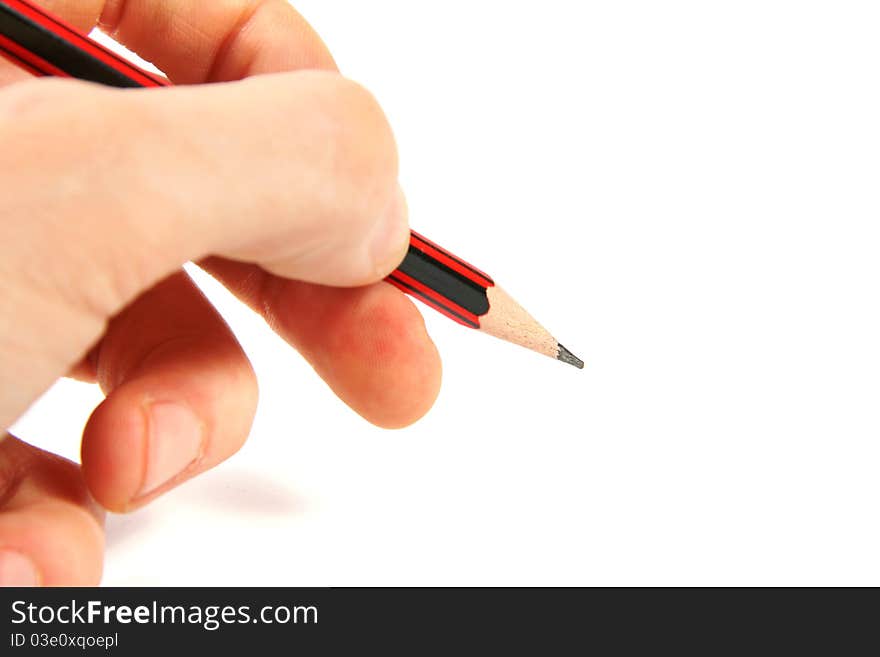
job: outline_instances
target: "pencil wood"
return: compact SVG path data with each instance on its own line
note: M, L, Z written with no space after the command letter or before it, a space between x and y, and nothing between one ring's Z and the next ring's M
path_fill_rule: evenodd
M535 319L502 288L495 286L487 289L487 297L489 301L489 311L481 318L480 330L486 333L572 365L580 369L584 366L583 362L565 348Z

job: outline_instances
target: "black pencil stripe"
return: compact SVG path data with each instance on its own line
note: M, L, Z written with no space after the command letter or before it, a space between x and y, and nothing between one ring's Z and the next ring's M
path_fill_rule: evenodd
M143 86L112 67L80 49L45 27L18 13L5 4L0 3L0 31L9 38L47 62L67 73L72 77L117 87L138 87Z
M125 69L132 67L132 63L124 57L117 53L105 47L101 44L91 39L86 35L78 33L75 29L61 21L58 17L52 14L42 7L38 5L28 3L30 9L39 14L49 22L53 23L62 31L78 38L87 40L92 46L101 51L103 55L118 62ZM155 77L151 74L142 70L137 70L137 73L151 79ZM85 53L90 57L95 58L94 53ZM114 68L111 65L107 64L110 68ZM137 86L143 86L140 82Z
M18 54L11 51L6 48L0 43L0 50L4 55L8 59L14 63L26 69L30 72L41 75L45 75L47 72L42 71L34 64L26 60L21 58Z
M440 295L476 316L480 316L489 311L489 305L485 287L479 284L422 251L417 246L411 245L403 262L398 266L398 270L427 287L435 291Z
M421 291L397 277L392 272L388 277L398 284L406 288L412 294L435 306L442 308L444 312L454 316L467 325L478 330L479 324L463 316L459 313L437 300L425 294Z
M471 272L480 278L485 280L494 286L494 280L486 274L478 270L468 263L436 244L416 234L416 239L422 242L427 246L435 249Z

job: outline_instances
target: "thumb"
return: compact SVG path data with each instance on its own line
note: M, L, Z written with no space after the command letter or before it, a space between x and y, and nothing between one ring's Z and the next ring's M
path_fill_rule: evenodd
M381 109L366 90L334 73L310 71L261 76L234 83L144 90L117 90L70 80L40 80L11 85L0 90L0 221L5 235L0 250L0 379L10 394L0 400L0 426L8 426L34 398L71 367L101 335L107 320L142 292L187 262L211 255L250 261L277 275L330 285L355 286L381 279L402 261L408 240L406 208L397 183L397 156L393 136Z
M75 81L42 80L13 85L0 93L0 133L4 146L0 161L9 195L0 200L0 218L5 222L28 217L28 226L16 236L24 241L55 237L48 244L77 244L78 260L96 259L102 277L113 276L127 298L145 283L160 280L187 261L214 254L254 262L278 274L315 283L349 286L371 283L388 274L404 258L408 235L406 213L397 182L397 155L393 135L380 107L365 89L333 72L308 71L261 76L233 83L157 89L115 90Z

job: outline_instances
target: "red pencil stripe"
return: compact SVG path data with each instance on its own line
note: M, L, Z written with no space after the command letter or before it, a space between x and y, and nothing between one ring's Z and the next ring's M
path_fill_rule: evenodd
M11 40L0 34L0 45L6 53L15 58L16 63L23 65L31 72L35 72L37 75L65 77L70 77L68 73L62 70Z
M23 69L35 76L44 76L45 74L38 69L34 68L29 64L12 53L0 45L0 56L1 56L18 67Z
M33 73L35 69L38 75L70 77L67 73L48 62L4 36L0 34L0 46L6 51L14 56L19 61L16 63L23 63Z
M152 87L168 85L165 81L139 68L127 60L99 44L80 32L77 28L40 8L22 0L3 0L6 4L42 27L94 57L103 63L144 86Z
M466 319L451 311L444 306L434 301L426 295L397 279L401 272L395 272L384 279L405 293L415 297L422 302L428 305L448 318L468 328L479 329L479 322Z
M390 283L406 294L413 296L423 303L424 303L453 321L469 328L475 328L475 326L449 311L444 307L434 302L429 298L415 291L398 280L393 275L385 279Z
M411 240L411 245L415 248L441 263L462 276L483 287L487 287L491 285L486 279L467 267L463 266L460 262L443 252L420 240L416 235Z
M454 301L443 295L437 291L427 286L400 270L394 270L394 275L398 277L401 281L428 296L434 301L441 304L468 319L477 320L477 316Z
M412 239L410 245L437 261L445 265L452 270L471 281L484 288L493 285L490 281L446 254L417 239Z
M428 287L399 270L394 270L393 276L420 293L435 306L441 306L464 319L479 326L479 317L451 300L441 295L435 290Z
M483 287L489 287L494 286L494 281L486 274L480 270L447 251L438 245L432 242L415 231L411 231L411 244L428 255L436 259L463 276Z

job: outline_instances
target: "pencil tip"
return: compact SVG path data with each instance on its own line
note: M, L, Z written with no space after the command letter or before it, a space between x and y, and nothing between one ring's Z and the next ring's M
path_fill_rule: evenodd
M558 352L557 359L580 369L584 369L584 363L561 344L557 342Z

